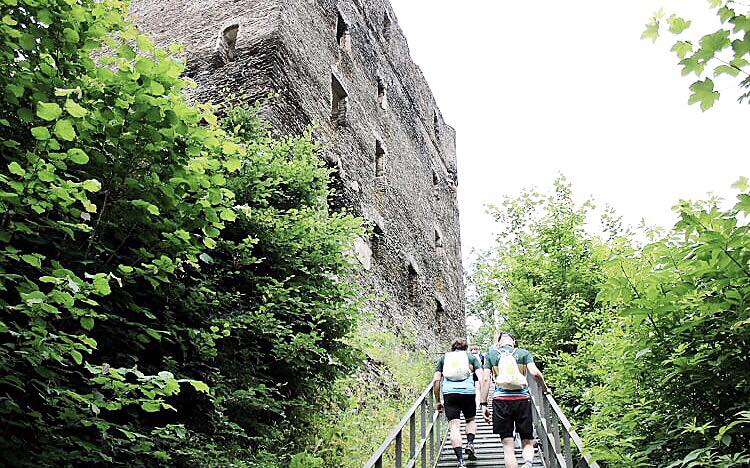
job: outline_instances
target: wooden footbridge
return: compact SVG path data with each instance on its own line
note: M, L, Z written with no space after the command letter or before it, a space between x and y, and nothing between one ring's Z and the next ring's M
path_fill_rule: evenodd
M447 424L443 415L436 412L431 382L363 468L381 468L385 467L406 468L453 468L458 465L448 437ZM598 464L587 454L579 437L552 396L542 394L534 378L528 378L532 397L535 437L535 450L534 467L555 468L599 468ZM501 440L492 431L491 423L487 423L481 414L477 412L477 431L475 442L477 461L466 460L467 468L504 468L505 464ZM516 448L516 456L519 466L523 466L520 448ZM465 447L465 422L462 417L462 439Z

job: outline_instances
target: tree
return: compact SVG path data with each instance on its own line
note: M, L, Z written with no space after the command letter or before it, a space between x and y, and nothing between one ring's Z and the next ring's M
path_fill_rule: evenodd
M750 74L747 69L750 50L750 7L745 3L729 0L708 0L709 6L715 12L721 25L718 29L702 36L688 36L691 22L674 14L667 17L663 10L659 10L648 22L641 38L656 41L663 29L678 37L671 50L678 56L683 76L694 74L698 78L690 86L691 93L688 104L700 104L700 108L704 111L712 107L721 94L716 90L712 77L727 75L737 78L740 87L747 90L750 86ZM750 97L750 91L744 91L737 100L742 102Z
M475 268L471 281L478 292L474 304L490 313L497 310L504 322L501 326L517 334L519 345L530 349L547 370L552 383L563 384L559 379L571 377L555 374L559 364L576 355L582 334L586 331L597 327L601 321L600 312L595 304L599 284L603 281L602 260L597 253L598 243L583 230L586 217L592 206L588 201L579 207L573 202L571 185L562 177L555 181L555 192L546 196L533 191L524 191L518 198L507 198L501 207L492 207L491 212L502 227L493 253L482 258ZM562 385L560 394L573 408L577 406L579 390L586 385L581 380L575 387Z
M359 221L343 214L330 213L326 205L328 176L309 135L274 141L244 107L219 120L209 105L187 103L182 91L192 83L180 77L184 66L125 21L126 4L117 0L0 0L0 88L6 97L0 104L0 303L0 447L4 464L25 466L116 463L134 466L223 464L284 463L283 459L263 457L263 448L272 435L293 451L290 434L270 430L275 421L304 421L305 409L315 398L314 388L324 388L351 366L352 349L342 341L356 320L356 303L345 280L349 267L346 252L359 229Z

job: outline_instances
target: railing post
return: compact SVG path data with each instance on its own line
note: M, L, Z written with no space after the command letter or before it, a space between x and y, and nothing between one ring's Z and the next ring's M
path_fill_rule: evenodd
M410 418L409 425L409 438L410 436L409 444L409 448L410 446L409 452L410 460L414 459L416 454L416 414L412 414Z
M402 432L400 431L397 435L395 441L395 468L402 468Z
M553 413L551 416L551 428L554 444L554 448L553 446L555 456L554 458L556 467L560 464L557 456L560 452L560 440L559 421L557 415Z
M440 458L444 440L444 435L442 431L442 421L443 413L439 413L436 418L436 437L437 457Z
M382 468L382 457L378 458L378 459L375 464L375 468Z
M573 463L571 450L570 443L570 438L569 434L567 430L563 430L563 453L565 460L566 464L566 468L573 468Z
M540 399L542 416L543 416L544 422L543 428L544 432L543 442L544 450L544 458L546 462L546 466L549 468L554 468L553 462L554 458L552 454L551 446L549 442L550 420L548 403L546 399L542 395Z
M428 420L430 424L429 436L430 454L430 464L434 465L435 454L434 445L435 437L435 433L433 424L434 416L434 396L431 392L428 402Z
M423 399L420 406L421 420L421 442L424 442L426 439L426 403ZM422 443L421 446L422 447L421 454L421 464L422 468L427 468L427 454L426 450L427 448L426 444Z

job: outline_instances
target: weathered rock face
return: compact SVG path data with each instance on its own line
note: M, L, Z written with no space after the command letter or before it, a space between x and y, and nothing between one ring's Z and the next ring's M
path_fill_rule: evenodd
M199 83L194 96L201 101L219 102L234 94L244 100L265 102L262 111L280 134L301 133L312 123L326 159L338 169L337 194L331 202L371 221L373 235L356 243L354 251L362 264L359 279L374 298L370 303L380 323L397 332L415 328L418 345L442 347L448 338L465 333L464 304L458 213L456 198L457 178L454 130L445 123L421 71L411 60L408 47L389 4L383 0L334 1L330 0L134 0L130 10L137 25L163 45L176 41L186 45L188 75Z

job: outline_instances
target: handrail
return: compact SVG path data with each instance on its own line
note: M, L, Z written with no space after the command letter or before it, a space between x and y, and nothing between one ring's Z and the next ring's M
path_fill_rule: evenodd
M409 448L405 468L415 468L419 462L421 468L426 468L435 466L446 441L446 431L443 427L444 415L434 410L435 399L430 382L403 417L368 461L364 464L364 468L382 468L386 453L393 444L394 448L393 458L395 468L404 468L404 435L407 430ZM531 376L527 376L532 402L532 414L542 460L546 468L601 468L585 449L582 441L556 401L552 396L543 394L537 382Z
M437 456L439 456L445 438L442 426L444 416L434 410L435 402L432 390L432 382L430 382L400 421L368 461L364 464L364 468L382 468L384 456L391 445L395 444L394 450L395 468L403 468L403 442L404 432L408 423L409 449L405 468L414 468L420 460L422 468L427 468L428 456L432 467L436 461L436 442L438 446ZM417 433L419 425L419 441L417 444ZM417 412L419 412L419 424L417 424Z
M551 394L543 394L539 385L533 377L527 375L533 406L533 418L540 444L540 449L543 461L547 468L599 468L598 464L584 448L582 441Z

